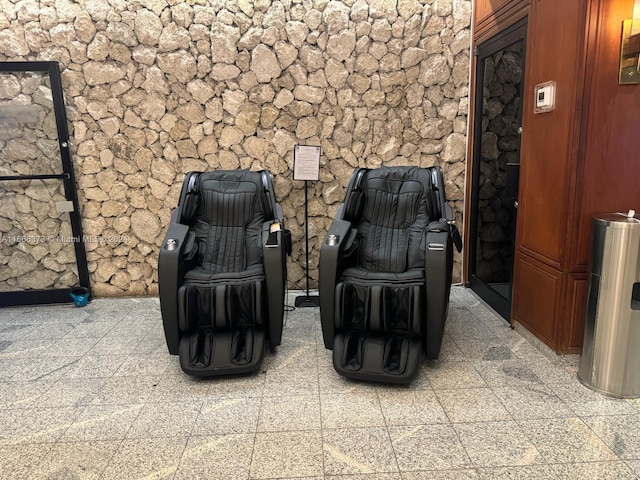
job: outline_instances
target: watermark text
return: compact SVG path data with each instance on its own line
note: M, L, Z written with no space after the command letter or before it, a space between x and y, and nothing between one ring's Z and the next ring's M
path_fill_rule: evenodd
M58 236L36 235L0 235L0 245L12 245L20 243L32 244L49 243L77 243L82 242L86 244L98 244L102 245L109 244L124 244L128 243L128 235L93 235L73 236Z

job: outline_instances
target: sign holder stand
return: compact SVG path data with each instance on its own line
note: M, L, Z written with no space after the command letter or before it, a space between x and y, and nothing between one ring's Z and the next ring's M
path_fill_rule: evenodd
M309 295L309 239L308 216L308 181L315 181L319 180L319 167L320 163L321 147L317 146L296 145L294 148L294 180L304 180L305 210L305 224L306 268L306 295L296 297L295 302L295 307L319 307L319 296L315 295L313 296Z

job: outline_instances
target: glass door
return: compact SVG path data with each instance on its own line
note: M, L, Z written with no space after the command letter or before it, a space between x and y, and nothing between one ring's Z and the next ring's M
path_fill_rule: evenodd
M506 319L510 319L512 288L512 273L514 256L520 157L520 143L526 43L526 18L481 45L476 50L477 57L474 142L472 175L470 251L469 280L472 289Z
M68 131L59 70L57 62L2 62L0 66L0 306L71 302L71 289L81 287L89 289L87 263L69 147Z

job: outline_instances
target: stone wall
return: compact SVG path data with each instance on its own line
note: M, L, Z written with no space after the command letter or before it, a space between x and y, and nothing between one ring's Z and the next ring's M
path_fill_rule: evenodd
M289 266L290 287L304 287L304 183L292 180L293 148L296 143L322 145L321 180L309 185L310 282L316 285L318 250L354 168L397 164L442 165L458 222L462 211L468 97L471 0L189 0L76 0L0 0L0 60L57 60L61 65L85 235L91 238L116 238L117 242L87 242L93 292L97 295L141 295L157 293L157 254L185 172L218 168L269 168L275 176L276 194L293 235L294 251ZM456 256L455 278L459 278L459 260Z

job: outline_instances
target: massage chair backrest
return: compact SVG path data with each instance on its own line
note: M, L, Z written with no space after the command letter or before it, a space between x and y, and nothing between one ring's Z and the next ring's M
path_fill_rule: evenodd
M358 248L357 265L371 271L397 273L424 266L425 228L432 221L442 219L443 189L437 187L441 180L441 173L438 168L398 167L384 167L377 169L359 169L355 171L350 182L341 212L342 218L351 222L358 231Z
M243 271L248 267L262 262L261 231L265 221L274 219L275 209L275 199L270 175L267 171L253 172L246 170L220 170L209 172L192 172L188 174L182 190L178 207L178 222L191 226L190 241L194 242L197 250L197 264L202 267L215 273Z

